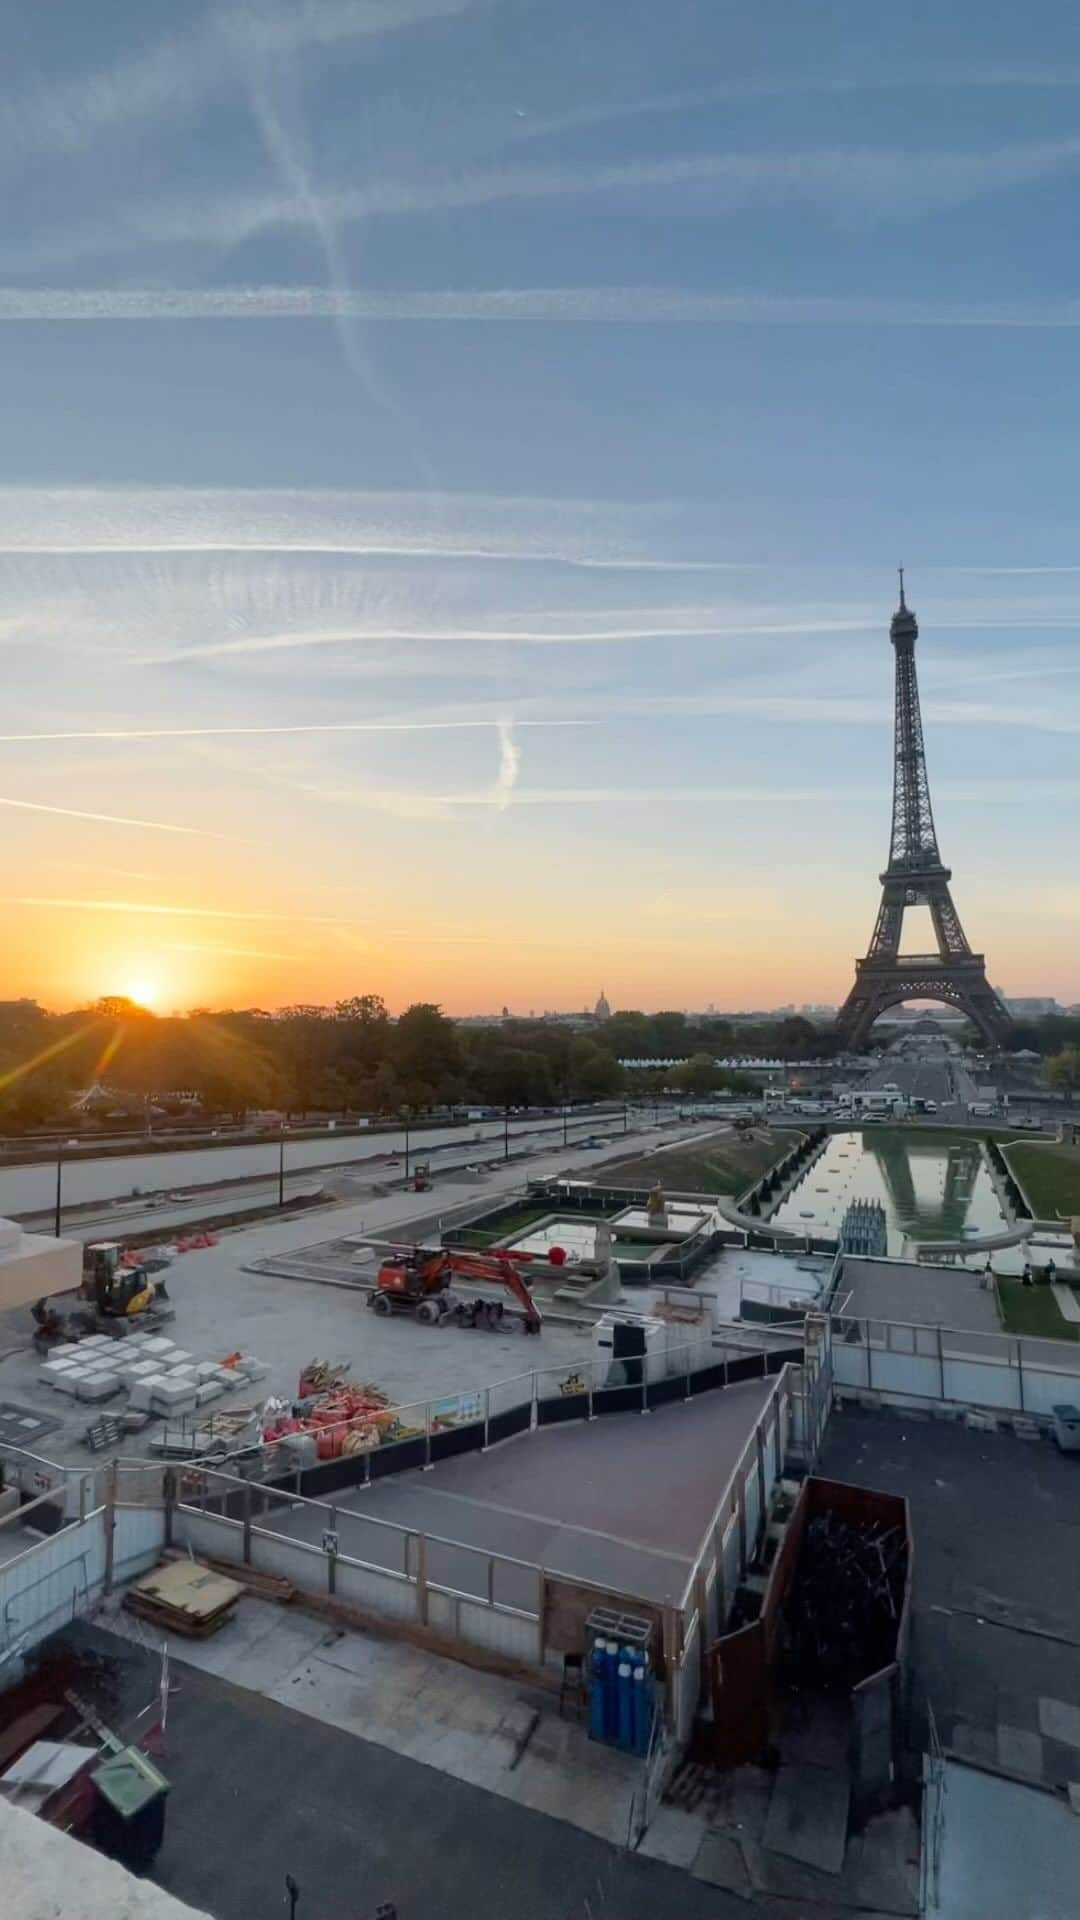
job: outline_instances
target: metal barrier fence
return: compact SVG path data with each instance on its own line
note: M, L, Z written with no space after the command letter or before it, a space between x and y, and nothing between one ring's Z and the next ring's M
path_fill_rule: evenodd
M761 1326L744 1331L732 1325L721 1337L704 1333L697 1341L617 1362L589 1356L573 1363L528 1372L487 1386L404 1407L385 1410L377 1426L366 1414L336 1423L323 1443L329 1457L305 1464L293 1437L214 1455L216 1465L234 1465L244 1475L312 1498L473 1451L546 1426L618 1412L643 1412L693 1398L700 1393L778 1374L786 1364L802 1360L802 1344L792 1331Z
M1013 1412L1049 1419L1055 1405L1080 1398L1080 1348L1065 1342L844 1316L832 1319L832 1372L837 1389L859 1389L900 1401L935 1402Z
M521 1664L542 1665L545 1660L545 1569L535 1563L320 1501L280 1492L213 1468L178 1469L176 1498L169 1513L169 1536L173 1544L210 1557L284 1577L298 1588L395 1621L428 1628ZM630 1611L641 1606L640 1598L575 1578L574 1585L595 1591L608 1604L613 1598Z
M87 1611L115 1582L120 1583L155 1565L165 1540L165 1517L163 1504L122 1506L108 1502L29 1544L0 1567L0 1685L6 1677L3 1669L53 1632ZM38 1495L41 1505L29 1501L0 1522L16 1530L29 1512L38 1524L47 1504L55 1501L55 1492Z

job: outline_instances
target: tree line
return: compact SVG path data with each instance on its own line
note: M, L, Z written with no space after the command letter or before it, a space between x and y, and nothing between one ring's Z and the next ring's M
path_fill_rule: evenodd
M84 1009L55 1015L31 1000L0 1003L0 1131L17 1132L72 1120L75 1097L100 1087L84 1109L85 1123L104 1122L116 1111L182 1113L195 1101L201 1114L237 1117L258 1109L343 1116L428 1111L470 1104L523 1107L570 1103L671 1089L692 1094L748 1090L754 1083L717 1065L724 1057L826 1059L837 1050L835 1034L798 1017L737 1026L717 1016L694 1020L682 1013L622 1011L585 1032L552 1023L508 1018L489 1028L456 1023L435 1003L417 1003L393 1020L379 995L364 993L328 1006L299 1004L276 1011L195 1009L185 1017L158 1017L121 998L103 999ZM1052 1016L1020 1038L1055 1057L1046 1063L1047 1080L1065 1090L1080 1086L1080 1020ZM645 1063L626 1070L624 1060Z

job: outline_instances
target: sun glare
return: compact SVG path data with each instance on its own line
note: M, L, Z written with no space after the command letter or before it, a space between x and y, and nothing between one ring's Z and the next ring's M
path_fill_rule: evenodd
M155 1007L159 996L157 987L150 979L143 977L130 982L125 989L125 996L138 1006L151 1010Z

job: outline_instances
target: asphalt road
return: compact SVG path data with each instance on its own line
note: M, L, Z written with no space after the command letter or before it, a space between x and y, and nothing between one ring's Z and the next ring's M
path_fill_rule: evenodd
M81 1161L74 1149L64 1161L62 1181L63 1202L69 1207L166 1190L183 1190L261 1176L277 1178L279 1146L276 1138L255 1146L220 1145L189 1152L117 1156ZM286 1139L286 1167L292 1174L365 1161L375 1165L388 1155L404 1154L406 1139L403 1129L369 1135L335 1136L329 1133L317 1139ZM410 1130L409 1143L413 1161L433 1158L437 1164L463 1164L477 1156L477 1145L486 1143L485 1151L503 1140L504 1126L501 1119L454 1128ZM0 1173L0 1216L11 1218L52 1211L57 1183L54 1163L5 1167ZM517 1143L562 1139L562 1119L557 1118L510 1121L510 1138ZM569 1138L579 1140L589 1132L615 1135L621 1128L621 1114L593 1112L569 1121Z

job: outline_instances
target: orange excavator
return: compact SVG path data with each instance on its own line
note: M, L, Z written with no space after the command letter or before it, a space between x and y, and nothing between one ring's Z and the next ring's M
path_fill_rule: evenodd
M521 1271L531 1258L505 1250L473 1252L450 1248L404 1247L385 1257L378 1269L369 1305L382 1316L405 1311L426 1325L448 1322L467 1327L497 1328L504 1320L505 1302L479 1296L466 1298L451 1292L453 1277L507 1288L521 1306L525 1333L540 1334L543 1322Z

